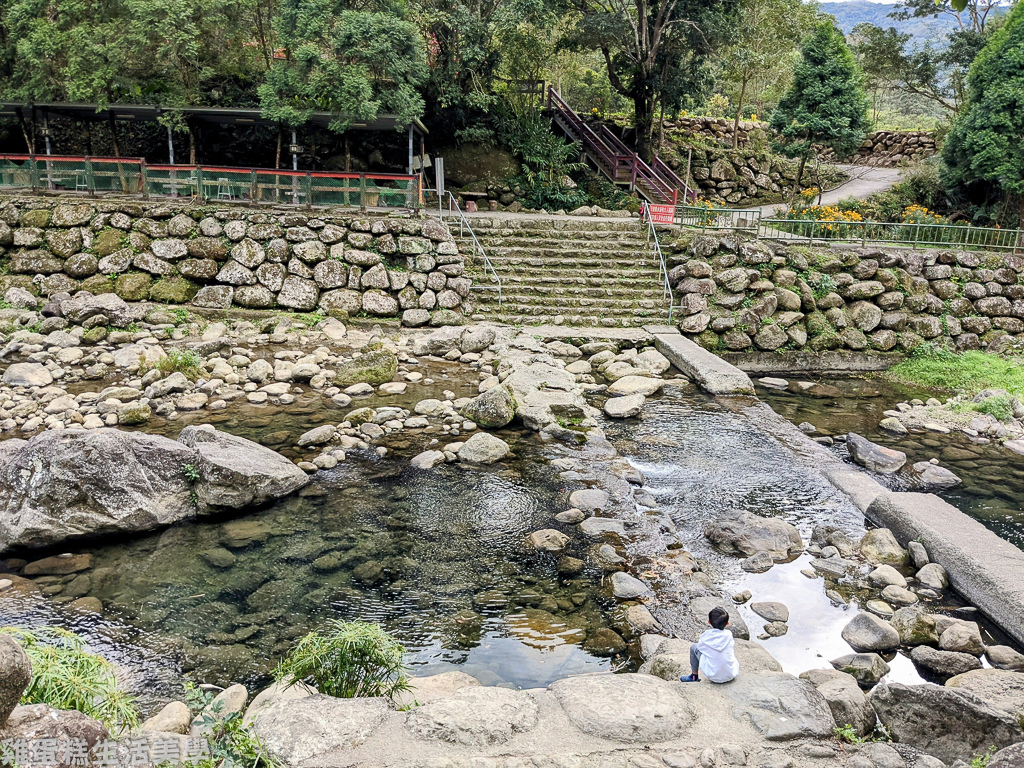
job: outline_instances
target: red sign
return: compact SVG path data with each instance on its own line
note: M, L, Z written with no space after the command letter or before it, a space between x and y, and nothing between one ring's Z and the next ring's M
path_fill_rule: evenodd
M668 224L670 225L674 223L675 206L670 205L648 204L649 219L656 224Z

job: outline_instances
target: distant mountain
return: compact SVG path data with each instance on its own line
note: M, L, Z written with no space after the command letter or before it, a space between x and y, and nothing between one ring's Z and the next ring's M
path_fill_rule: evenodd
M933 18L912 18L902 22L888 17L896 8L895 4L876 3L865 0L851 0L847 2L823 2L818 5L824 13L831 14L836 20L838 27L848 35L857 24L866 22L882 28L895 27L899 32L913 35L915 42L921 43L934 38L942 38L956 26L956 21L950 16L941 14Z

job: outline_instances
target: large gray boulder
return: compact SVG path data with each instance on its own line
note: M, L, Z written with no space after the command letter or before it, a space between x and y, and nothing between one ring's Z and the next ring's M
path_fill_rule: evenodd
M461 415L483 428L494 429L506 426L512 421L515 415L515 401L507 388L500 385L492 388L474 398L462 408Z
M397 371L397 356L392 352L384 349L364 353L350 362L340 365L333 383L338 386L347 386L360 383L365 383L377 385L392 381Z
M111 325L118 327L125 327L131 323L133 318L131 308L125 301L115 294L109 293L95 296L87 295L78 296L61 302L60 306L63 316L70 322L74 324L80 324L92 317L102 315L108 319Z
M972 693L994 707L1016 717L1024 728L1024 673L994 669L976 669L955 676L946 681L945 686L964 692Z
M109 738L109 734L103 724L78 711L55 709L43 703L16 707L0 730L0 742L11 744L21 741L37 743L44 739L54 746L56 754L65 756L63 761L49 764L61 768L70 768L71 762L67 757L69 748L84 742L89 751L100 742Z
M774 560L784 560L803 549L803 542L797 529L791 524L779 519L761 517L745 511L735 511L710 522L705 529L705 537L718 549L726 553L748 557L760 552L767 552Z
M197 451L199 480L195 486L200 512L258 506L288 495L309 483L309 476L292 462L275 452L246 439L205 427L188 426L181 433L178 442Z
M883 620L868 612L860 612L843 629L841 634L843 639L857 651L866 652L888 651L900 647L900 635L893 627Z
M383 698L362 698L342 699L320 694L294 699L281 699L273 703L254 719L253 728L263 747L270 756L292 767L334 753L341 753L359 746L370 736L387 716L390 709L390 700Z
M30 660L21 645L10 635L0 634L0 727L4 724L20 701L21 697L31 680L32 670Z
M510 453L510 446L499 438L485 432L478 432L473 435L462 445L457 454L460 461L472 464L492 464L504 458Z
M801 673L800 678L810 681L827 702L836 724L840 727L851 725L859 736L865 736L873 731L877 718L873 709L855 678L849 674L835 669L817 669Z
M442 741L462 745L481 747L507 742L515 734L526 732L534 728L538 722L539 710L534 698L524 692L495 687L469 686L460 688L449 695L426 703L413 710L406 722L407 729L419 738Z
M195 514L195 506L190 497L192 489L183 468L197 459L195 450L165 437L107 429L87 431L47 431L29 440L0 467L0 549L47 546L78 537L151 530Z
M694 711L681 690L679 682L668 682L649 675L636 674L604 675L569 676L548 686L574 726L585 733L626 743L657 743L680 737L688 728L694 718Z
M981 663L978 658L970 654L950 651L939 650L926 645L921 645L912 649L910 656L915 665L925 672L931 678L946 679L973 670L981 668Z
M801 738L824 738L832 735L836 724L828 703L811 682L782 673L759 673L755 674L741 674L732 682L722 685L721 690L734 704L735 715L740 719L746 719L771 742Z
M555 365L542 360L534 361L519 359L514 362L512 372L502 384L509 389L515 402L516 414L528 429L540 431L546 426L563 422L577 423L590 416L593 409L587 404L582 388L577 382L574 375Z
M44 365L37 363L16 363L9 366L2 376L2 382L12 387L47 387L54 381L50 372Z
M906 464L907 458L905 453L878 445L855 433L849 432L847 436L847 447L853 460L858 464L868 469L884 474L894 474Z
M951 688L932 685L882 684L876 687L868 697L882 724L896 740L951 764L957 760L970 761L973 756L993 746L1001 748L1024 740L1024 735L1019 720L971 693Z

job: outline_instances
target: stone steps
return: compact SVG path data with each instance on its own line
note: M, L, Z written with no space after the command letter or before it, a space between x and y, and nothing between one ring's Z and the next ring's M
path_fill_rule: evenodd
M556 237L534 237L512 236L478 237L477 240L489 254L489 249L507 247L529 249L550 249L566 251L573 251L584 247L594 250L618 250L633 251L643 249L647 241L643 237L629 238L604 238L582 237L576 238L564 236ZM467 252L473 251L473 241L468 238L456 238L456 242Z

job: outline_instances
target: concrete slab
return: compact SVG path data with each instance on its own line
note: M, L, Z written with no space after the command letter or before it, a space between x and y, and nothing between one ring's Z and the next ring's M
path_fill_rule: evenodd
M677 327L670 325L665 325L654 324L650 325L645 325L641 327L653 336L662 335L679 335L680 333Z
M754 395L753 384L747 374L681 335L655 334L656 348L672 362L674 366L692 378L707 392L714 395Z
M653 338L651 334L642 328L632 327L628 328L620 327L611 328L542 325L533 327L524 327L522 332L546 341L576 339L590 341L624 341L633 343L650 342Z
M926 548L932 561L945 567L952 586L1019 643L1024 644L1024 612L1020 609L1024 602L1024 552L998 536L983 525L933 494L907 493L887 493L877 496L867 509L866 516L878 524L889 528L903 545L915 539Z
M906 358L903 354L880 352L860 353L848 350L840 352L831 351L817 352L799 350L801 351L724 353L723 359L750 374L789 374L818 373L825 371L836 373L849 373L882 371L886 370Z

